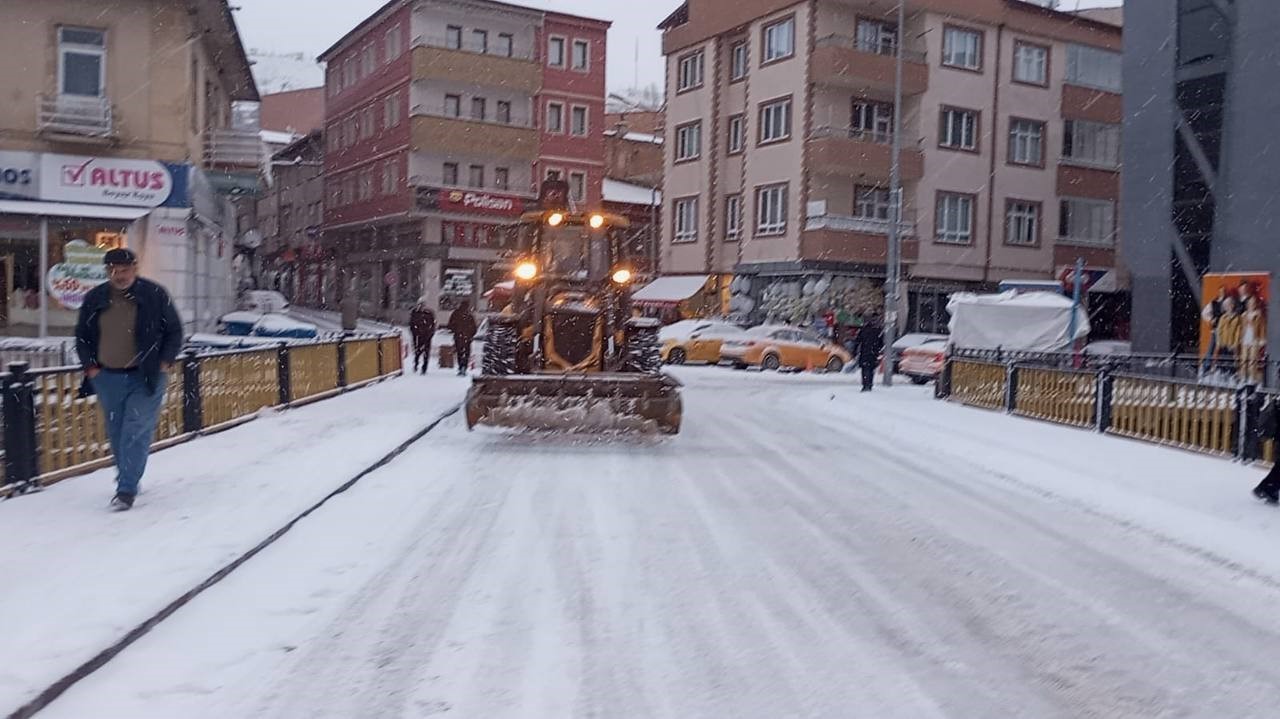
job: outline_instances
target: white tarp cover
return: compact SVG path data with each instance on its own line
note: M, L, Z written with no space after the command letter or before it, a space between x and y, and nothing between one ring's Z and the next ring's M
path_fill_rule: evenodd
M688 300L703 289L709 280L709 275L696 275L692 276L680 276L660 277L635 292L632 297L633 303L668 304L676 304Z
M1010 292L999 294L954 293L946 306L951 315L950 334L952 347L969 349L996 349L1048 352L1069 350L1072 344L1069 333L1072 299L1059 294L1044 292ZM1074 339L1083 339L1091 330L1086 310L1082 307L1076 310L1077 322Z

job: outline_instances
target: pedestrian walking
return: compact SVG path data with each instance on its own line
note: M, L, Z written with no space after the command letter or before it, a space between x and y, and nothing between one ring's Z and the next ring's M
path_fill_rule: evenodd
M1261 408L1259 419L1259 440L1275 440L1280 433L1280 403L1273 398ZM1253 490L1254 496L1272 505L1280 504L1280 461L1276 461L1272 468L1259 484Z
M177 359L183 343L183 325L169 294L162 286L139 276L136 255L126 248L109 250L104 257L109 280L86 293L76 325L76 349L86 380L81 394L97 394L117 471L117 488L110 507L120 512L132 508L145 468L167 385L167 374Z
M477 324L468 300L463 300L460 304L452 313L447 326L453 336L459 376L465 375L469 366L472 342L477 332Z
M410 329L414 350L414 370L426 374L430 363L432 339L436 330L436 319L424 296L420 298L410 312Z
M862 392L872 392L875 371L883 345L882 329L876 317L870 317L864 323L854 339L851 351L862 375Z

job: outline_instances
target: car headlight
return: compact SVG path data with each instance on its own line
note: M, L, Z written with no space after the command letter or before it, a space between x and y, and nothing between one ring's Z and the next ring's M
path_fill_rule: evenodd
M515 276L520 280L529 281L537 277L538 273L538 267L534 262L526 261L518 264L514 271Z
M633 276L631 270L624 268L618 268L612 275L612 280L616 283L621 285L623 284L627 284L631 281Z

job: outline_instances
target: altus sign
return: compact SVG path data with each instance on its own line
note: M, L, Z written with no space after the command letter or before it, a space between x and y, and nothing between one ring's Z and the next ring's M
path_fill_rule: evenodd
M95 157L86 157L46 154L41 157L41 198L47 200L101 204L157 207L165 203L174 188L173 178L166 166L156 161Z

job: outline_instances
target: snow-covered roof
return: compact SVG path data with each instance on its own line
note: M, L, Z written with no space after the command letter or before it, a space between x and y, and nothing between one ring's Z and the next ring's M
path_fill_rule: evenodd
M603 197L606 202L643 205L660 204L662 200L661 191L656 191L651 188L610 178L605 178L603 184Z
M265 144L286 146L292 144L301 136L294 133L269 130L260 130L260 137Z
M660 277L635 292L632 297L632 301L636 303L674 304L688 300L704 288L709 278L709 275L694 275L690 276L676 276Z
M622 140L651 144L660 145L664 144L664 138L658 135L634 132L627 132L621 135ZM610 137L617 137L619 133L615 130L606 130L603 135Z

